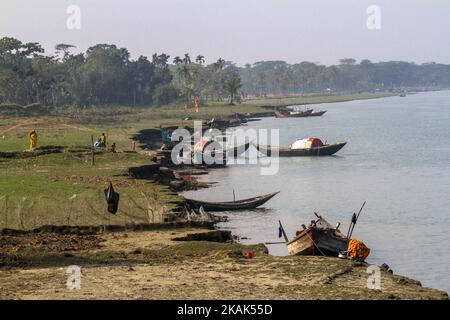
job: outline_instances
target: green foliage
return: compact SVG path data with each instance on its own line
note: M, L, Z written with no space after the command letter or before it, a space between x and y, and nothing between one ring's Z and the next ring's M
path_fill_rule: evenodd
M179 94L179 90L176 88L171 84L167 84L167 85L160 86L156 88L154 93L153 96L153 100L156 105L165 105L170 103L174 101L178 98Z
M85 54L74 55L69 52L74 46L67 44L58 44L55 48L57 56L42 56L43 50L38 43L30 43L24 44L17 39L5 37L0 40L0 102L14 102L24 105L38 102L43 105L57 107L67 105L75 105L79 106L120 104L133 106L140 105L149 105L153 103L153 96L157 87L169 84L172 79L168 66L169 56L165 54L153 55L151 63L147 58L142 56L135 60L131 60L129 53L126 49L107 44L99 44L89 48Z
M226 91L229 95L230 99L230 105L233 105L234 103L234 98L238 93L239 90L242 86L241 79L236 74L225 81L225 85L224 87Z
M208 65L204 65L205 61L204 56L198 55L193 63L189 55L185 53L184 58L176 57L172 60L175 66L172 70L174 76L173 83L179 90L185 102L192 104L195 96L199 97L202 103L210 101L221 101L225 98L229 98L231 105L235 101L238 90L241 86L237 84L240 83L239 68L232 63L220 58L215 62ZM233 83L239 87L233 89L229 85Z

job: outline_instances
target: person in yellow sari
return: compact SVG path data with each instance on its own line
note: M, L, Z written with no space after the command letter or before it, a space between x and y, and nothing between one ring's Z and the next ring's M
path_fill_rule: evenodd
M106 137L104 133L102 133L99 139L100 143L101 148L102 147L106 147Z
M35 149L37 146L37 134L35 129L34 129L29 133L29 137L30 149L31 151Z

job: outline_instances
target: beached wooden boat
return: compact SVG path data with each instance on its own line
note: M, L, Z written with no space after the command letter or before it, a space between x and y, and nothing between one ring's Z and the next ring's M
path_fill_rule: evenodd
M291 118L304 117L308 117L313 111L313 109L307 109L309 110L301 111L275 111L275 117L278 118Z
M348 247L348 240L337 228L332 226L324 218L320 217L314 222L312 222L310 226L300 231L298 231L296 236L292 240L287 243L288 253L291 255L315 255L338 256L340 252L346 251Z
M255 145L256 149L265 155L270 156L274 154L278 153L278 156L282 157L286 157L293 156L291 157L302 156L324 156L333 155L345 146L347 142L341 142L333 144L326 144L321 146L309 148L301 149L292 149L289 147L276 147L265 145L257 144Z
M246 199L227 202L209 202L191 199L186 198L186 202L194 208L198 208L203 207L207 211L225 211L253 209L258 207L262 205L268 201L277 194L280 192L276 192L269 194L255 197Z

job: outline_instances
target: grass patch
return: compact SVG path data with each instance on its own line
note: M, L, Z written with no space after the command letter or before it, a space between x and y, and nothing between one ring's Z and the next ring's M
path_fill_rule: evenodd
M12 197L29 197L42 196L65 197L69 197L76 193L80 193L86 190L82 186L58 181L49 181L37 176L21 174L17 175L12 175L8 174L2 176L0 183L0 194L6 195L7 194Z

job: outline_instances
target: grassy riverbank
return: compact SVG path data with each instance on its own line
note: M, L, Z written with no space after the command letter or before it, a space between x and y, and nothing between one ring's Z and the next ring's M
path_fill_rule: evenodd
M200 107L200 113L185 113L181 104L174 104L157 108L106 107L79 109L64 109L53 116L16 117L12 116L0 116L0 152L22 152L28 148L28 132L35 127L38 133L38 146L50 145L63 147L62 152L30 157L15 156L10 158L0 157L0 208L5 213L0 219L0 228L28 229L47 224L65 224L78 225L139 222L148 221L148 209L162 216L179 204L180 198L169 190L167 186L161 186L157 181L136 179L128 174L128 168L154 164L146 154L133 153L131 136L142 130L163 125L187 125L193 122L181 120L188 115L195 119L203 119L220 118L231 115L235 112L244 113L266 112L268 109L261 107L269 103L280 104L316 103L381 97L381 94L363 94L365 95L300 97L271 100L252 100L240 105L230 106L223 102L212 102L208 105ZM102 191L111 180L122 195L119 214L115 216L107 215L104 211L104 199ZM109 143L116 142L118 153L102 152L96 155L96 165L92 166L88 148L91 142L91 134L96 139L103 132L107 135Z

